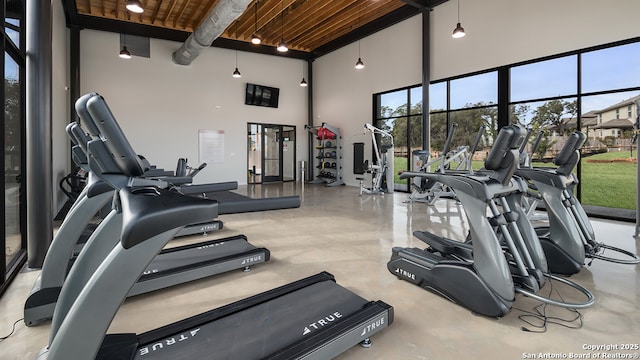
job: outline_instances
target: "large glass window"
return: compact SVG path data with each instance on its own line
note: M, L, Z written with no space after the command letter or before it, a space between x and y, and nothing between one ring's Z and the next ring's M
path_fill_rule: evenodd
M450 129L455 128L449 150L450 157L459 154L467 155L474 150L479 164L495 136L498 125L497 97L498 99L497 71L493 71L430 84L430 99L435 103L431 103L430 120L431 125L430 132L431 137L430 146L431 159L436 159L441 156ZM471 149L479 131L483 131L482 140L477 149Z
M634 165L629 161L632 156L630 144L634 119L635 100L640 100L640 42L614 46L513 67L510 70L510 99L510 122L520 123L532 129L533 133L528 150L537 161L549 162L560 150L571 132L579 130L587 135L587 140L582 149L582 158L578 173L580 180L578 191L583 204L597 207L590 210L595 213L607 213L606 207L635 209L636 194ZM530 149L538 134L542 136L538 148L534 150Z
M582 91L586 93L629 88L638 87L640 84L640 61L638 58L640 55L640 42L613 47L595 51L587 52L581 55L582 67Z
M606 207L635 210L636 180L633 148L630 143L640 100L640 41L604 46L596 50L583 51L512 66L504 66L494 71L440 80L429 85L430 158L440 156L451 124L457 124L450 149L472 145L481 126L485 127L485 133L476 154L475 160L481 160L481 154L486 153L498 131L498 127L508 123L518 123L530 129L532 134L525 150L534 160L548 164L564 145L568 135L577 130L584 132L588 138L582 149L582 161L576 170L580 180L577 191L583 204L597 206L590 209L592 213L606 213ZM396 146L396 167L399 172L406 170L407 157L420 143L424 119L420 116L410 117L406 115L422 115L421 85L376 95L376 120L393 130ZM509 78L509 86L500 88L506 93L499 94L498 79L499 73ZM508 107L508 119L498 119L499 108ZM510 98L509 104L498 104L498 99ZM539 134L540 140L536 149L531 149Z
M510 68L510 86L511 92L510 97L511 101L516 102L538 99L543 99L577 94L577 56L573 55L550 60L542 61L514 67Z
M23 48L24 38L24 33L21 28L23 23L24 2L19 0L4 0L0 11L4 20L2 48L3 49L2 68L4 83L1 97L4 108L2 115L2 146L4 150L4 155L1 160L4 168L3 187L4 191L2 211L4 223L2 227L3 234L0 238L0 246L4 251L0 259L0 295L4 291L10 280L16 275L26 258L25 221L24 201L25 197L23 184L24 144L24 86L25 56Z
M392 134L394 145L394 190L409 191L408 180L400 180L398 174L404 171L410 170L411 158L412 151L422 149L422 135L423 131L422 110L422 86L415 86L413 87L400 89L385 93L375 95L376 111L375 126Z
M461 78L450 81L450 109L457 109L481 106L497 103L497 72L492 72Z
M640 90L623 92L602 94L582 97L582 115L581 119L582 131L588 137L582 150L581 169L581 181L582 185L581 200L582 204L603 207L636 210L636 166L632 161L636 157L635 146L630 143L633 136L633 124L637 115L636 101L640 101ZM622 109L626 118L616 118L617 110Z

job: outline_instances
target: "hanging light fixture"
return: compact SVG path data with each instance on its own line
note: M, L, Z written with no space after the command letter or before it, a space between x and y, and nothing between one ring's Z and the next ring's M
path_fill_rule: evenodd
M460 11L459 0L458 1L457 5L458 7L457 11L458 15L458 21L456 27L453 32L452 35L453 38L460 38L465 36L465 31L460 22Z
M236 66L234 71L232 75L235 78L240 78L241 76L241 74L238 69L237 60L237 49L235 52L236 64Z
M355 65L355 68L358 69L363 69L365 66L362 60L361 61L360 50L360 39L358 42L358 59Z
M123 47L119 54L119 57L125 59L131 59L131 55L126 46L123 46Z
M128 10L135 13L142 13L144 10L142 3L138 0L127 0L126 6L127 10Z
M235 69L232 74L233 77L236 78L240 78L241 76L241 74L238 69L238 51L236 48L235 53ZM234 25L235 25L235 35L237 38L237 30L238 22L236 21Z
M256 45L260 44L262 40L259 34L258 35L257 18L257 8L259 1L256 1L254 5L254 32L252 36L251 42Z
M362 60L361 59L361 51L360 40L358 40L358 59L355 65L355 68L359 70L359 69L363 69L365 66ZM360 25L360 21L361 13L359 10L358 19L358 28Z
M125 59L131 59L131 54L127 48L126 43L126 34L122 34L122 38L123 46L119 54L119 57Z
M284 5L282 0L281 1L282 8L281 19L281 38L277 48L277 51L282 52L286 52L288 51L288 47L285 41L284 40Z
M299 85L302 87L307 87L308 85L308 84L304 77L304 64L303 62L302 69L302 74L303 76L301 81Z

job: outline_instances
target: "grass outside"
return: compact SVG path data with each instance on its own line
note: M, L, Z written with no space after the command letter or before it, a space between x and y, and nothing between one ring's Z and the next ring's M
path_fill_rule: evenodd
M636 164L632 162L612 161L614 160L630 158L630 153L626 151L604 153L582 158L582 177L581 181L582 191L582 204L636 210ZM399 179L399 173L407 170L407 158L395 158L394 159L395 183L406 182ZM473 168L478 169L482 167L482 161L473 161ZM553 165L549 163L534 163L534 166L548 167ZM602 162L593 162L589 160L604 161ZM437 163L432 170L433 172L437 167Z

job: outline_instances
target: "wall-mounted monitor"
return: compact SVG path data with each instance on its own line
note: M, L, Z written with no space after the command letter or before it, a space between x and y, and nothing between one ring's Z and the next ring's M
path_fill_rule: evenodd
M245 105L251 105L278 108L279 94L279 88L247 83L246 88Z

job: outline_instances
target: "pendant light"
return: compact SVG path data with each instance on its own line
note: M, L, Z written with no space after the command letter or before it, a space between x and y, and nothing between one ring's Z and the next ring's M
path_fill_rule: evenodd
M128 50L126 44L126 34L122 34L123 43L124 43L122 48L119 54L119 57L123 59L131 59L131 54Z
M363 69L365 66L362 60L361 61L360 52L360 39L358 42L358 59L355 65L355 68L358 69Z
M302 87L307 87L308 85L308 84L304 77L304 62L302 65L302 74L303 76L301 81L299 85Z
M235 78L239 78L241 77L241 73L239 72L237 62L238 62L238 58L237 54L238 52L236 49L235 54L236 66L234 71L232 75Z
M457 11L458 15L458 21L456 27L453 32L452 35L453 38L460 38L465 36L465 31L460 22L460 11L459 0L458 1L457 5L458 7Z
M358 59L355 65L355 68L359 70L364 68L365 66L362 60L361 59L361 49L360 44L361 40L358 40ZM360 27L360 23L361 13L359 10L358 19L358 27Z
M138 0L127 0L126 6L127 10L128 10L135 13L142 13L144 10L142 3Z
M233 77L236 78L240 78L241 76L241 74L238 69L238 51L236 48L235 53L235 69L232 74ZM234 31L236 37L237 39L237 30L238 22L236 21L234 25L235 30Z
M281 0L281 5L282 10L281 15L281 38L277 48L277 51L282 52L286 52L288 51L288 47L285 41L284 40L284 7L283 0Z
M251 42L256 45L260 44L262 40L259 34L258 35L257 18L257 13L258 9L257 8L259 1L256 1L254 5L254 32L252 36Z
M123 46L123 47L119 54L119 57L125 59L131 59L131 55L126 46Z

